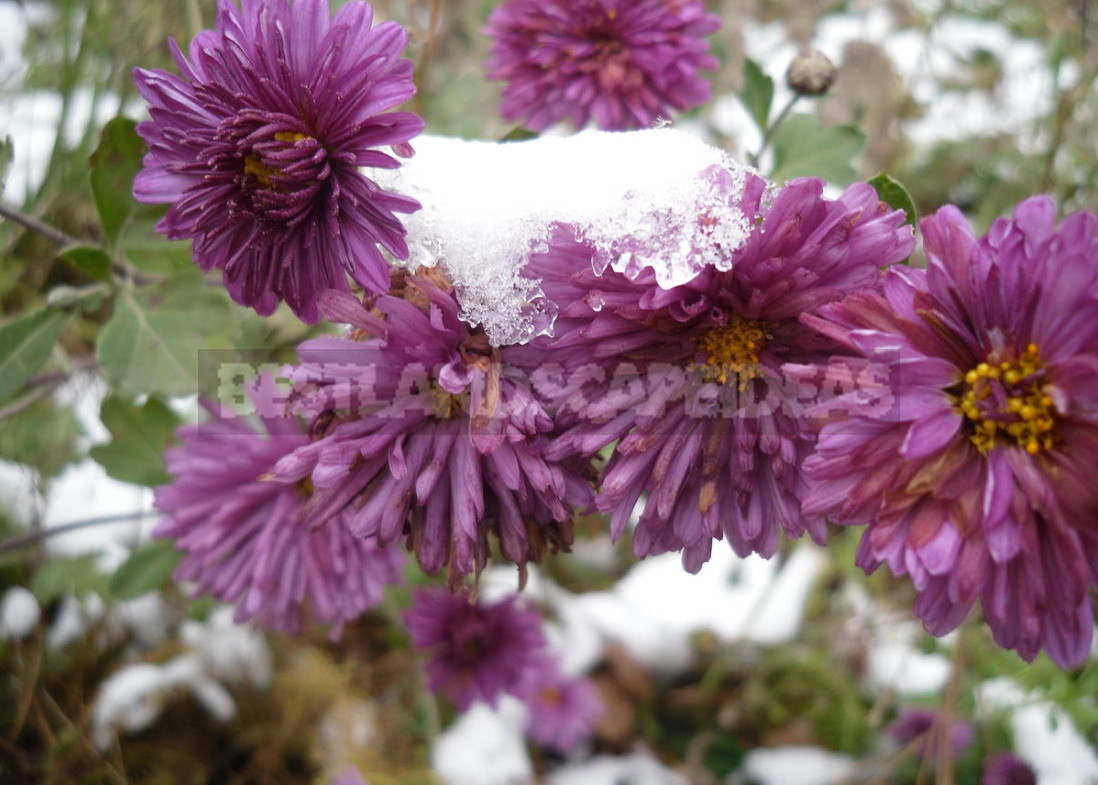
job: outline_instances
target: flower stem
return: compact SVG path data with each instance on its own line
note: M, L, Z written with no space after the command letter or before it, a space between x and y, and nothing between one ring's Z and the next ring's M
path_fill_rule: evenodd
M753 166L758 166L764 153L768 148L774 134L780 125L788 115L801 96L799 93L794 93L790 99L784 106L776 118L769 125L765 130L760 148L755 155L751 156Z
M97 364L94 356L88 356L71 362L72 367L68 370L43 374L28 381L24 387L25 394L11 403L0 409L0 421L13 416L48 396L75 375L96 368Z
M100 525L138 520L159 514L155 511L142 511L138 512L100 516L72 522L53 527L34 530L10 537L0 542L0 554L16 550L36 544L52 536L84 528Z
M0 202L0 215L31 230L36 232L53 241L63 246L80 244L81 241L57 228L23 212L14 207Z

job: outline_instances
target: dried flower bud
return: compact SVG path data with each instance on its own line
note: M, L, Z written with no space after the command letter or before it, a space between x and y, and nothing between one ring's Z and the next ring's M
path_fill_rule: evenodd
M816 96L826 93L834 81L837 70L835 65L821 52L815 49L804 49L793 60L786 74L787 84L796 92L801 95Z

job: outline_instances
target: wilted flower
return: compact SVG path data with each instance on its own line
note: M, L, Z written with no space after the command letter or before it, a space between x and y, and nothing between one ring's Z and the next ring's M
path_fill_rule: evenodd
M919 596L914 608L932 634L941 635L958 626L978 597L996 641L1031 661L1042 647L1061 666L1083 662L1091 646L1093 617L1087 592L1098 564L1098 482L1098 222L1098 218L1082 212L1070 216L1056 230L1052 200L1038 196L1020 203L1011 219L998 219L979 241L957 208L946 207L922 222L928 269L894 268L880 293L859 293L805 320L866 358L849 361L862 383L830 407L837 419L823 427L817 453L805 465L817 483L805 507L847 523L869 524L860 544L858 563L870 572L885 563L896 575L910 575Z
M332 626L332 635L338 635L344 623L356 618L379 603L387 586L401 579L405 555L397 549L379 547L374 540L353 535L342 515L314 528L304 522L302 514L311 491L308 483L287 484L266 479L278 460L309 441L296 417L285 417L282 406L274 402L272 381L267 377L249 389L265 433L259 433L245 416L217 416L218 407L207 405L215 419L204 424L180 429L182 445L166 450L167 467L176 480L155 490L155 506L167 516L155 527L154 536L174 539L176 548L186 554L174 574L178 580L195 583L196 589L224 602L237 603L236 621L253 620L283 632L298 633L305 618Z
M513 595L495 604L474 600L464 593L454 595L442 587L416 590L412 608L406 612L404 618L415 647L430 654L426 666L431 690L445 694L462 711L478 700L494 706L504 692L523 698L533 685L543 682L553 667L545 652L546 640L542 632L540 615L523 607Z
M577 744L591 737L595 724L605 712L597 688L590 680L582 678L567 678L555 671L530 691L525 700L528 710L526 733L535 743L562 754L570 752Z
M704 37L719 28L720 18L706 13L702 0L683 0L671 4L661 0L506 0L491 13L485 32L494 39L488 66L489 78L506 82L500 110L504 118L538 131L567 118L579 129L591 119L603 130L622 130L648 127L673 109L683 111L703 104L711 98L709 85L697 72L716 69L720 62L710 54Z
M217 28L199 33L190 46L190 60L171 42L182 77L160 70L135 70L135 84L148 103L152 119L137 126L149 149L133 191L139 201L172 204L157 228L173 239L193 238L194 259L204 270L221 269L233 300L269 315L283 299L305 322L317 321L316 296L327 288L349 291L344 270L369 291L386 291L390 268L378 244L402 259L408 256L404 227L393 213L408 213L420 208L415 200L382 190L360 168L396 168L400 162L379 148L390 147L401 156L412 154L407 141L423 129L424 121L413 113L387 111L414 95L411 60L400 58L408 37L399 24L388 22L372 27L372 7L361 0L350 0L331 19L325 0L244 0L241 10L230 0L219 0Z
M746 215L752 231L739 249L727 249L725 264L707 267L689 281L669 289L660 288L651 267L631 277L608 268L600 275L591 269L595 251L566 227L551 237L548 251L534 256L530 267L542 280L543 291L561 307L553 340L544 343L547 359L560 362L577 382L565 385L557 421L564 434L550 448L550 456L590 455L618 440L604 474L596 504L611 515L612 536L620 536L641 494L648 498L633 538L637 556L682 549L685 568L696 572L709 557L713 539L727 536L736 553L774 554L781 530L795 538L807 531L820 543L825 539L824 519L801 512L801 500L808 492L800 464L812 449L813 435L800 411L819 394L818 388L786 379L783 363L822 363L838 345L820 339L798 321L799 315L878 279L878 266L899 261L909 254L914 241L901 213L883 207L869 184L853 185L836 202L822 199L822 181L807 179L794 181L779 191L771 207L764 206L764 181L750 175L735 207Z
M947 718L938 711L921 708L908 708L889 726L887 734L903 745L921 738L918 747L919 754L924 757L932 758L937 756L942 733L947 734L949 743L949 753L953 758L962 755L970 746L975 736L975 730L970 723L954 718Z
M1037 779L1036 774L1030 766L1011 752L1001 752L985 760L981 785L1037 785Z
M490 533L496 536L502 556L520 565L541 559L547 550L569 549L572 539L572 509L590 503L590 482L566 463L546 459L544 452L552 422L525 384L505 370L502 351L490 345L484 332L463 323L453 293L430 280L407 277L394 290L402 295L373 298L367 307L350 295L331 293L323 299L327 317L353 325L348 338L319 338L298 347L302 365L287 372L296 383L296 408L311 417L315 441L281 460L275 475L292 482L310 476L316 488L311 511L319 521L352 505L348 517L356 533L377 536L384 545L403 537L425 571L435 573L447 565L454 580L482 568L488 560Z

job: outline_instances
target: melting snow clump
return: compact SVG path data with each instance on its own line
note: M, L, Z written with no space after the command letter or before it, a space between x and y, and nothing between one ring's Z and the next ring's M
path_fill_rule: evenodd
M441 266L453 281L469 324L482 324L494 345L523 343L551 331L555 310L542 294L538 282L522 275L529 253L545 248L549 228L556 222L576 224L607 264L629 275L653 266L661 286L681 284L707 264L726 262L747 236L750 226L737 205L747 169L731 161L725 153L682 131L662 128L621 133L588 131L572 136L503 143L422 136L415 140L416 156L395 171L371 170L370 175L384 187L419 199L424 208L405 219L410 249L409 268Z

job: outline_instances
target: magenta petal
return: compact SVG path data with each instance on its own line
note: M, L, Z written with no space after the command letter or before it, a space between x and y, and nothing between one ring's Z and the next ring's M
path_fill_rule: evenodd
M962 418L951 409L944 408L921 419L914 420L909 427L900 449L901 454L906 458L913 460L926 458L946 446L960 430Z

